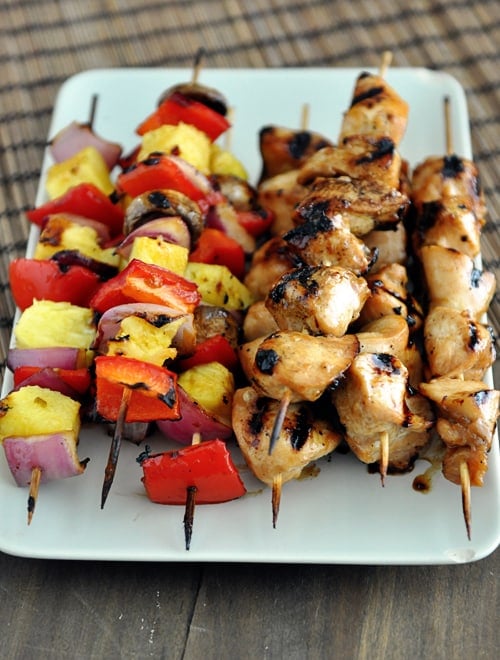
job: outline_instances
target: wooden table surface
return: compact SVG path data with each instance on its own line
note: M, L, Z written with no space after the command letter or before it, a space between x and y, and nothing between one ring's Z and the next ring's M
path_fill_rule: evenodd
M500 551L472 564L441 566L336 566L80 562L28 559L0 554L0 656L7 659L206 659L315 658L398 659L409 657L430 659L496 658L500 648L498 619ZM496 1L467 2L460 0L393 2L388 0L354 1L237 0L192 2L181 0L63 0L0 0L0 138L0 266L1 281L0 358L5 358L14 310L7 283L8 261L24 253L29 228L23 213L34 202L42 156L56 93L62 82L76 72L99 67L152 66L188 67L197 48L204 45L210 67L378 66L382 50L392 49L395 66L432 67L453 74L466 89L475 155L482 175L490 218L482 240L485 267L498 273L500 192L499 116L500 4ZM499 300L494 298L490 319L498 334L500 314Z

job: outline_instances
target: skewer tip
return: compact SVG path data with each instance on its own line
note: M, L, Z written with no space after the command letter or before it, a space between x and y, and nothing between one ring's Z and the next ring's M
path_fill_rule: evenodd
M196 499L196 494L197 490L196 486L188 486L186 489L186 501L185 512L183 522L184 526L185 546L186 551L189 551L192 537L194 518L194 514Z
M33 517L36 505L42 473L41 467L34 467L31 474L30 487L27 505L27 524L30 525Z
M471 492L470 475L467 462L463 460L460 465L460 478L462 497L462 506L464 519L468 540L471 541Z
M273 529L277 528L276 527L279 511L281 498L282 486L282 473L278 473L273 479L272 490L272 521Z
M381 453L381 457L379 469L382 487L386 486L385 485L385 479L387 475L389 459L389 439L388 434L386 431L382 432L380 437Z

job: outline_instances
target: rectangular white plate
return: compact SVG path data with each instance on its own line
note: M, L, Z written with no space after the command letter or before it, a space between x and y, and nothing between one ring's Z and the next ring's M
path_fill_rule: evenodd
M100 492L110 439L99 427L83 431L78 454L91 459L84 476L43 485L31 527L26 524L27 490L15 487L2 452L0 458L0 547L5 552L21 556L47 558L156 561L194 561L377 564L442 564L475 561L491 553L500 544L500 475L498 443L494 442L484 487L472 489L472 542L467 540L462 516L460 489L436 473L429 493L424 495L412 489L412 480L430 466L419 460L411 474L389 477L383 489L378 476L368 474L366 467L351 455L334 455L330 461L318 461L319 476L285 484L277 528L271 528L271 492L253 478L235 449L236 460L250 493L236 502L197 507L191 551L184 551L183 508L155 505L146 498L140 479L142 471L135 460L141 449L127 443L122 448L115 481L104 510L100 510ZM267 123L298 127L303 103L310 104L310 127L336 140L343 111L348 107L358 69L268 69L264 70L203 70L200 80L223 91L235 111L231 150L244 162L254 182L259 173L258 130ZM100 96L94 126L98 134L123 144L126 152L137 144L134 128L154 108L160 93L172 84L190 79L190 71L168 69L118 69L89 71L73 77L63 85L57 98L49 138L72 120L87 121L93 94ZM451 98L454 149L460 156L472 157L465 95L460 85L448 75L421 69L390 69L386 78L411 105L409 126L400 150L412 166L429 155L444 153L443 96ZM45 156L37 204L44 202L43 180L51 159ZM38 236L33 230L28 251L29 255ZM3 392L4 396L12 382L7 375ZM152 448L159 449L162 443L155 441Z

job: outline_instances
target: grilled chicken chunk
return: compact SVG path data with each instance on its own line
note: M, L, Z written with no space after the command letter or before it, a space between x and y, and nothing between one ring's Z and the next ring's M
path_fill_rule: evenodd
M301 265L302 261L295 253L290 250L286 242L281 237L273 237L256 250L252 258L250 268L244 280L245 284L250 291L253 297L257 300L265 298L272 285L285 273Z
M429 157L415 168L412 176L411 189L411 195L412 201L419 213L425 203L434 202L439 202L446 206L449 200L456 197L471 200L467 205L478 220L483 225L486 214L486 208L477 167L472 161L453 154L451 155Z
M496 353L491 329L474 320L467 311L462 312L448 307L436 306L430 311L425 320L424 327L424 344L431 378L441 376L447 376L453 378L463 377L467 380L480 380L486 371L494 362Z
M480 251L480 234L483 223L474 212L472 203L469 197L457 197L446 200L446 205L439 201L424 202L416 214L414 238L414 247L417 253L421 245L437 245L455 249L471 257L477 256Z
M369 274L366 278L371 294L360 313L359 322L364 324L387 315L395 314L401 316L406 320L412 331L421 327L423 319L423 312L419 304L407 290L408 277L406 268L400 264L389 264L373 274Z
M461 466L465 463L469 477L471 486L482 487L484 483L484 477L488 469L488 451L485 446L477 446L475 447L465 446L463 447L453 447L449 448L445 451L442 463L442 472L444 477L449 481L460 486L462 485L461 476Z
M298 170L292 170L284 173L279 174L267 179L259 185L258 192L259 203L274 213L274 218L270 228L271 235L280 236L294 227L293 214L295 208L305 196L308 191L306 187L298 183L297 178Z
M333 216L319 215L303 223L284 234L283 239L292 251L298 255L308 266L337 266L351 270L357 275L362 275L368 272L377 258L377 251L368 249L365 243L350 231L348 219L340 213Z
M476 269L472 258L453 249L434 245L426 245L421 248L420 254L430 302L431 309L437 306L449 307L461 311L467 310L473 319L479 320L486 311L493 297L496 287L496 281L493 273Z
M356 335L360 343L360 353L385 353L399 357L404 353L409 341L409 327L407 322L400 316L392 314L391 315L383 316L363 326Z
M298 206L294 215L294 220L297 225L312 219L325 216L331 218L340 213L348 220L350 229L356 236L362 236L376 228L382 227L386 228L395 227L406 213L409 203L409 199L395 188L388 188L375 182L353 179L344 176L332 178L317 178L310 191Z
M357 135L345 139L341 145L326 147L317 152L308 159L299 171L297 179L299 184L310 185L317 177L332 177L345 176L381 184L389 188L399 188L401 167L401 158L395 148L394 142L389 138L373 138L368 135Z
M320 149L331 144L330 140L319 134L308 130L296 130L279 126L269 125L263 127L259 133L259 146L262 159L262 170L260 181L298 168Z
M376 250L377 254L377 258L370 270L370 273L375 273L383 267L393 263L406 264L407 260L407 231L402 221L389 230L379 229L375 229L363 236L363 241L367 248L373 252Z
M359 343L355 335L345 335L340 338L332 336L313 336L298 332L284 332L280 331L264 339L258 339L242 345L239 351L240 361L244 372L249 382L264 396L279 400L289 396L292 402L317 400L327 388L335 384L348 368L359 349Z
M266 306L265 300L261 300L252 304L247 310L243 324L243 333L246 343L255 339L262 338L279 330L279 328L274 318Z
M389 448L389 466L398 470L407 469L418 452L428 442L428 432L433 422L432 410L423 397L413 394L408 387L408 370L397 357L383 353L363 353L356 356L346 375L345 382L331 394L340 419L346 430L346 440L354 454L362 461L369 464L379 462L382 458L381 435L387 432Z
M312 461L328 454L335 450L342 438L326 421L317 418L306 403L296 403L289 406L277 441L270 456L268 451L270 439L279 404L276 400L260 396L251 386L235 391L233 402L232 424L238 444L249 467L259 480L272 487L276 476L281 475L283 482L299 477L303 469Z
M346 138L358 135L366 135L375 138L388 137L398 146L406 130L409 106L395 91L381 75L364 72L358 76L352 96L351 105L344 115L339 138L339 144Z
M427 383L421 383L419 390L423 395L435 403L438 415L436 429L443 441L448 447L467 446L473 447L484 446L486 450L490 449L499 411L500 392L487 387L482 381L463 380L445 377L433 379Z
M266 299L266 306L273 316L280 329L284 330L305 331L314 335L322 334L340 336L344 334L351 322L357 318L362 307L369 295L369 290L364 278L358 277L348 269L337 267L311 267L307 266L287 272L272 286Z

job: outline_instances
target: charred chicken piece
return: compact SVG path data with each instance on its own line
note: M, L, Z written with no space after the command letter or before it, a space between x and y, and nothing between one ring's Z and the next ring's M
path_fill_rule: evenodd
M271 211L275 215L270 228L271 235L280 236L295 226L292 218L295 208L305 196L308 191L308 188L298 183L297 178L298 170L293 170L280 174L267 179L260 184L258 190L258 196L260 204Z
M396 470L404 470L408 468L418 452L428 442L428 431L434 422L430 405L420 396L413 393L408 386L408 370L397 357L383 353L364 353L356 356L346 375L345 382L331 394L340 419L346 430L346 440L354 454L363 462L368 464L380 462L382 458L382 437L385 433L388 440L388 466Z
M350 108L344 113L339 139L339 144L346 138L358 135L366 135L374 138L389 137L395 145L399 144L406 130L409 106L395 91L381 75L362 72L357 79L353 93Z
M465 446L474 447L484 446L487 451L490 449L499 411L500 391L489 388L481 381L464 380L446 377L440 377L419 385L419 391L437 406L437 417L436 430L448 448Z
M298 478L303 470L310 462L334 451L343 438L325 421L318 418L304 401L289 405L279 437L271 456L268 452L270 438L279 403L272 399L260 396L253 388L247 387L234 392L232 423L238 443L246 462L256 477L271 487L277 475L281 475L283 482Z
M424 344L431 378L442 376L447 376L451 378L464 378L468 380L480 380L486 371L494 362L496 355L495 347L491 329L472 318L467 311L462 312L448 307L436 306L430 311L425 320L424 327Z
M424 202L420 207L415 219L414 246L416 253L422 245L437 245L455 249L471 257L477 256L480 251L480 233L484 222L477 217L473 209L473 204L469 197L457 197L447 199L445 205L440 201Z
M473 319L479 320L486 311L493 297L496 287L496 281L493 273L477 269L472 258L454 249L435 245L427 245L421 247L420 254L430 302L430 309L439 306L450 307L459 311L467 310Z
M317 152L308 159L300 170L297 179L299 184L308 185L314 182L316 178L321 177L325 178L343 176L378 183L390 188L398 189L400 184L401 158L395 148L395 143L388 137L374 138L368 135L356 135L344 139L342 145L326 147Z
M287 232L283 237L284 240L291 250L302 258L304 262L310 266L337 266L350 270L357 275L364 275L370 270L377 258L377 251L369 249L364 242L350 231L348 219L342 214L338 213L331 217L319 213L316 217L312 218Z
M482 487L484 483L484 478L488 469L488 451L484 445L472 447L468 446L460 447L450 447L445 451L442 463L442 468L443 476L449 481L457 485L462 486L462 465L466 465L471 486Z
M340 213L348 220L350 229L356 236L362 236L376 228L391 228L398 224L405 214L409 204L409 199L396 189L383 186L377 183L342 176L333 178L318 178L312 186L310 192L298 206L294 215L294 220L297 225L312 219L324 216L331 218Z
M243 333L245 342L253 341L254 339L263 338L279 330L279 328L274 318L267 308L265 300L261 300L252 304L247 310L243 324Z
M403 265L407 264L407 231L402 221L389 230L379 229L375 229L363 236L363 241L366 246L373 253L376 249L377 255L377 259L370 269L370 273L374 273L386 266L390 264L397 263Z
M326 146L331 144L330 140L319 134L308 130L296 130L279 126L269 125L263 127L259 133L259 146L262 159L262 171L260 179L261 182L269 178L298 168L304 163L316 152Z
M412 189L411 194L412 201L416 208L418 213L422 212L423 205L430 202L438 202L446 207L449 199L458 198L471 200L467 206L480 224L484 224L484 219L486 215L486 208L478 170L474 162L468 159L460 157L454 154L429 157L414 169L411 185Z
M371 294L360 313L359 322L364 324L387 315L395 314L405 319L412 331L416 330L421 327L423 320L423 312L419 304L408 291L408 277L406 268L400 264L389 264L373 274L369 274L366 278Z
M302 264L302 260L293 252L289 248L286 242L281 237L273 237L257 249L253 255L250 268L244 280L245 284L252 294L255 299L264 299L272 286L284 273L297 267Z
M298 332L279 332L271 335L263 340L258 339L240 346L239 354L241 365L248 380L260 394L280 401L285 397L289 397L292 402L317 400L329 386L334 386L348 368L359 349L359 343L355 335L345 335L340 338L332 336L313 336Z
M272 287L266 299L266 305L281 330L305 331L314 335L333 335L339 337L345 334L350 323L357 318L362 307L369 295L369 290L365 279L344 268L323 266L313 267L306 266L285 273Z

